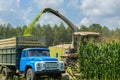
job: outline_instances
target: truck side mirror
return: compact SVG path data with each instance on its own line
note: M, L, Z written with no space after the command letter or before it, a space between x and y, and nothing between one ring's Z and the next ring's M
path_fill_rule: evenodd
M58 58L58 53L56 53L56 58Z

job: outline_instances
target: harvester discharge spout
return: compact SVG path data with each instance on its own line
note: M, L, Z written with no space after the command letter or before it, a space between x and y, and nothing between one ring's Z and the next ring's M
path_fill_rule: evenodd
M76 32L78 30L76 28L70 21L57 11L50 8L46 8L41 11L39 13L35 18L30 24L31 25L27 25L29 26L25 29L23 37L24 36L31 36L33 34L31 34L34 27L34 26L41 16L42 14L47 13L45 12L51 13L62 19L65 23L66 22L67 25L71 28L73 32Z

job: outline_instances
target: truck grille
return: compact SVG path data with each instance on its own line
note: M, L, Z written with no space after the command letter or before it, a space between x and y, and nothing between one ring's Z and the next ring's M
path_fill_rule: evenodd
M45 63L45 69L48 70L54 70L58 69L58 65L59 66L56 62L47 62L49 63Z

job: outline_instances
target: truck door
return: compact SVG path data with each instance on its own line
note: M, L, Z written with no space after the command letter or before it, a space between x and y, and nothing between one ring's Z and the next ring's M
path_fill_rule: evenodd
M27 60L27 51L23 51L22 54L20 62L20 71L25 71L25 68Z

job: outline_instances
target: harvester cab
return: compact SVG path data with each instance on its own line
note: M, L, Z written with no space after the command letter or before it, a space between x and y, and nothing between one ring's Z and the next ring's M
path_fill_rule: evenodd
M100 33L94 32L74 32L73 37L73 42L72 42L75 50L77 50L80 44L81 43L85 44L85 45L89 43L98 41L99 37L100 37Z

